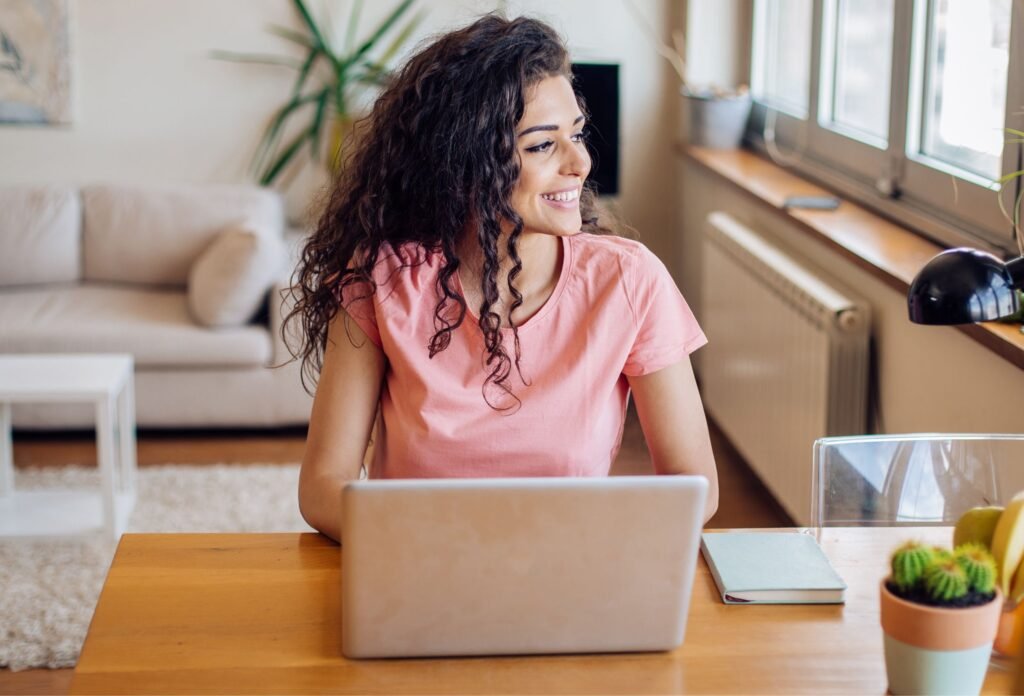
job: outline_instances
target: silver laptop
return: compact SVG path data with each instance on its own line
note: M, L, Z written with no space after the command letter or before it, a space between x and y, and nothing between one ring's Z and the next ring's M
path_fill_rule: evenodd
M699 476L644 476L640 477L371 480L350 483L343 492L342 599L343 653L352 658L578 653L670 650L682 644L698 552L707 481Z

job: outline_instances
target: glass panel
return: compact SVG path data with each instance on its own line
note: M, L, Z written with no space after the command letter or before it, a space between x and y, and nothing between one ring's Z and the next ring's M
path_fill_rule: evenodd
M815 505L814 526L906 525L949 524L970 508L991 505L1004 505L1024 487L1024 468L1019 465L1024 455L1024 435L949 435L868 436L861 438L825 438L816 442L814 448Z
M838 125L868 134L884 141L888 139L894 0L838 0L836 10L835 36L834 79L831 121Z
M1009 48L1011 0L934 0L929 25L929 53L926 64L922 150L924 154L992 180L1000 178L1003 144Z
M802 117L807 115L810 65L812 0L762 0L765 10L759 14L764 24L760 27L762 55L754 57L761 62L756 71L761 77L756 96L765 103L793 111Z

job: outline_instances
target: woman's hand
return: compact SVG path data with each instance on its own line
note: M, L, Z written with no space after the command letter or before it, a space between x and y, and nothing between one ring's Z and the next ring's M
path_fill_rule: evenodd
M706 524L718 507L718 479L705 415L690 360L686 358L680 362L647 375L628 377L640 422L657 474L692 474L705 476L709 481L708 496L704 516Z
M387 362L383 352L347 314L340 308L328 331L328 339L311 415L299 482L299 508L306 522L319 531L337 541L341 542L341 492L346 483L359 477L375 418Z

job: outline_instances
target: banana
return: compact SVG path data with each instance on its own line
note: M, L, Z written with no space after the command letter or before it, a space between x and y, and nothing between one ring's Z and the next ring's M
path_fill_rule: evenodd
M1021 568L1019 568L1013 580L1011 593L1006 596L1008 601L1013 601L1011 602L1018 605L1024 597L1024 573Z
M993 535L991 547L992 554L996 561L999 576L998 583L1005 596L1010 596L1011 583L1024 555L1024 493L1018 493L1006 506L999 518Z

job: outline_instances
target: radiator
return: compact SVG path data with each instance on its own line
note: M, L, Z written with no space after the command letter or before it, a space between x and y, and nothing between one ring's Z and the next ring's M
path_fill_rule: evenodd
M870 313L867 303L851 300L847 294L826 283L727 214L715 211L707 217L704 241L702 325L710 341L699 364L703 399L709 414L798 525L810 525L812 444L819 437L866 432Z

